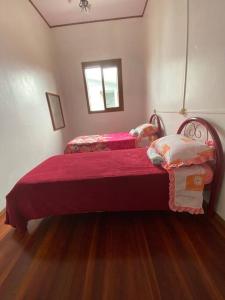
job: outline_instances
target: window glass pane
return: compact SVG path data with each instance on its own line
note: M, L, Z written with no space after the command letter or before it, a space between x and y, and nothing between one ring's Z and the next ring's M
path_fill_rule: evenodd
M101 111L105 109L104 106L103 90L102 83L101 68L99 67L95 67L93 68L86 68L85 70L85 74L87 86L89 102L90 110L93 111Z
M103 69L104 83L105 87L106 105L107 108L115 108L119 107L119 98L118 79L118 71L117 67L108 67Z

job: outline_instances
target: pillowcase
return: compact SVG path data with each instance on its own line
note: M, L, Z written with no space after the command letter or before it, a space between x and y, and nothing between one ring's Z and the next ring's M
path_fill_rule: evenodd
M155 125L148 123L140 125L139 126L134 129L133 129L129 132L132 136L141 137L148 137L153 135L157 133L158 131L157 125L156 127Z
M148 157L151 161L153 165L161 165L163 162L163 157L157 153L155 149L151 147L149 147L147 151L147 155Z
M163 167L166 169L176 168L178 167L185 166L193 164L201 164L207 161L214 159L214 148L210 147L207 145L182 135L171 135L163 137L153 142L151 146L155 148L155 149L164 159Z
M152 142L158 139L158 136L154 135L147 137L137 137L136 140L136 147L147 148L149 148L151 146Z

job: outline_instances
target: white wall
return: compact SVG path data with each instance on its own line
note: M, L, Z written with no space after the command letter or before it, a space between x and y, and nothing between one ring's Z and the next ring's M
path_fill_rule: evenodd
M147 44L146 45L146 58L148 62L146 67L147 81L147 115L155 108L160 112L166 126L168 134L175 132L179 125L185 118L177 113L182 107L184 80L185 57L186 53L185 49L187 4L186 0L151 0L147 8L147 12L145 16ZM224 82L225 74L225 20L224 16L225 8L225 2L222 0L217 0L213 1L209 0L190 0L189 54L188 65L187 84L186 107L189 112L187 116L200 116L210 121L215 126L219 133L225 150L225 103L224 99L225 95L225 86ZM225 179L217 208L217 212L225 219Z
M160 110L178 111L183 97L183 89L185 70L185 64L184 55L186 48L186 38L185 34L186 28L186 0L153 0L148 3L144 17L146 36L145 52L146 63L145 65L146 69L147 87L146 85L147 103L148 106L146 111L148 115L152 108L156 108Z
M144 115L145 91L144 56L144 40L143 19L139 18L138 19L122 20L57 28L53 29L55 44L57 51L63 89L65 99L67 119L70 121L68 135L68 140L77 135L84 134L90 134L128 130L145 121ZM125 111L108 113L88 114L81 66L81 62L109 59L122 58L122 64L124 101Z
M0 35L1 39L0 50L0 153L0 211L5 205L5 196L20 177L38 163L50 155L60 152L63 148L63 131L53 132L47 104L45 96L45 91L58 92L54 72L55 74L55 68L53 60L54 55L52 45L51 34L49 29L31 5L28 0L0 0Z

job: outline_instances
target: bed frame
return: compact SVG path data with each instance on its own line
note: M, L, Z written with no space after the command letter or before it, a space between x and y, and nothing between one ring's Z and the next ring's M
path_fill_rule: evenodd
M213 165L214 174L213 181L208 186L210 193L210 197L207 209L208 216L212 216L214 212L215 205L217 201L223 177L224 163L224 155L222 145L218 134L213 126L209 122L204 119L196 117L194 117L186 120L181 124L176 134L182 134L190 138L209 144L210 142L215 149L215 161Z
M158 134L157 134L159 138L163 136L164 136L164 131L162 127L162 121L160 117L155 113L153 114L152 114L149 120L149 123L154 125L158 127Z

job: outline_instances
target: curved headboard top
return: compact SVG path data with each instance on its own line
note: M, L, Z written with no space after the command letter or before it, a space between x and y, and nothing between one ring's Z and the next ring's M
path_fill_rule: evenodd
M204 143L211 144L215 149L215 161L214 176L213 181L211 184L211 192L210 199L208 207L208 212L211 216L213 214L215 205L217 200L221 185L223 176L224 162L224 156L221 141L217 132L215 128L205 119L196 117L191 117L193 118L186 119L180 126L177 131L177 134L182 134L193 139L200 141Z
M156 125L158 128L158 136L159 138L163 136L164 135L164 131L162 125L162 121L160 117L155 113L153 114L152 114L149 120L149 123L152 124Z

